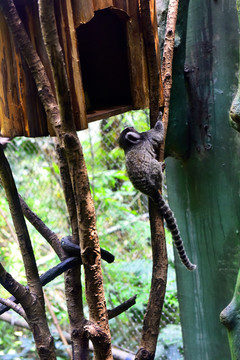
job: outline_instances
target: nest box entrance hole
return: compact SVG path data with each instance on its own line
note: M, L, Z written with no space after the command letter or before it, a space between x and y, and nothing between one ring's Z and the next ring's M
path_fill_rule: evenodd
M119 16L113 11L109 9L95 11L95 16L86 24L79 26L77 30L78 45L81 67L84 91L86 103L87 113L91 114L96 110L103 109L132 104L131 89L129 72L127 39L126 28L126 19Z

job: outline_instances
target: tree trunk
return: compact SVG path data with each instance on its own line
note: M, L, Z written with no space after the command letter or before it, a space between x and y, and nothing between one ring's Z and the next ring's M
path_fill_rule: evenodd
M170 205L174 212L189 256L198 267L194 273L187 272L176 256L177 281L185 352L184 359L189 360L215 359L222 360L230 359L230 354L226 329L220 324L219 314L232 298L239 264L239 237L240 225L239 178L240 166L238 149L239 134L229 126L229 110L237 84L238 56L238 21L235 1L192 0L189 5L186 44L186 51L184 55L184 33L179 47L175 52L175 57L170 114L169 133L166 150L167 155L176 155L183 160L167 158L167 180ZM179 26L186 18L186 13L179 12ZM185 64L185 81L184 78L184 62Z

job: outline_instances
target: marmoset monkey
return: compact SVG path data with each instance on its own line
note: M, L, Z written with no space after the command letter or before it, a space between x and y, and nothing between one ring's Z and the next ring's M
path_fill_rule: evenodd
M164 218L171 233L180 258L183 264L190 270L194 270L197 266L191 263L185 251L178 227L173 213L159 192L162 182L162 164L156 160L158 149L163 140L164 130L160 115L153 129L140 133L136 131L134 127L129 127L123 130L120 135L119 142L120 147L125 151L126 167L129 178L135 188L150 197L158 207L161 214Z

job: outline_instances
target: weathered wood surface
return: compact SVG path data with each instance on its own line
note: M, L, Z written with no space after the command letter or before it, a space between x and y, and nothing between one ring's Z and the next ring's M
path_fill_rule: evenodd
M18 135L31 136L38 135L47 135L48 133L45 114L39 101L35 85L25 62L21 57L20 53L15 45L2 14L0 14L0 57L1 61L0 80L0 131L1 135L11 137ZM36 33L37 18L35 21L30 21L36 17L34 5L28 9L29 18L26 22L26 27L27 31L32 31ZM22 10L26 9L24 4ZM32 41L36 41L35 37Z
M73 7L74 21L76 27L86 23L92 19L94 15L94 11L101 10L107 8L111 8L119 11L119 17L120 15L120 11L124 11L128 15L129 19L126 24L127 28L127 37L129 56L129 63L132 97L132 104L134 109L145 108L149 106L148 74L145 50L143 40L143 36L141 28L139 5L138 0L92 0L84 1L72 0ZM150 4L152 19L151 17L155 41L155 47L158 58L159 73L161 72L159 43L158 38L158 32L156 16L156 9L155 0L151 0ZM161 77L159 77L160 85L160 106L163 106L163 95Z
M58 21L58 28L61 44L63 49L70 89L72 100L72 104L74 116L76 127L78 130L87 128L87 121L86 112L85 99L82 81L81 71L78 54L78 47L75 28L74 25L73 12L72 5L70 0L60 0L59 3L59 7L57 8L59 16L57 16Z
M148 72L147 63L141 27L138 0L59 0L55 10L60 41L62 46L72 100L72 104L76 129L79 130L87 128L88 122L107 117L111 114L118 114L123 109L137 109L149 107ZM92 19L95 11L102 10L107 8L118 15L122 22L126 22L126 40L128 51L129 73L131 98L130 103L118 104L109 104L109 109L102 103L102 109L97 108L87 115L81 70L81 58L79 58L78 44L76 36L76 29ZM39 136L54 135L52 128L47 122L45 113L40 102L32 76L11 35L5 20L0 13L0 60L1 64L0 75L0 135L8 137L21 136L27 136L34 137ZM28 33L34 47L41 59L48 75L54 93L55 93L54 84L45 47L43 43L39 21L37 0L15 0L16 7ZM159 54L155 7L155 0L151 0L153 29L155 36L156 53ZM160 97L160 106L163 102L163 97L161 92ZM159 58L159 72L160 70L160 56Z

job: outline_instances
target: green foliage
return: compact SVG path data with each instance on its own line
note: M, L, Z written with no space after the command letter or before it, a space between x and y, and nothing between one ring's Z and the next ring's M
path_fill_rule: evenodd
M146 112L139 111L129 113L89 125L89 131L80 132L79 136L83 147L96 209L97 225L101 246L112 252L116 256L113 264L102 263L106 298L108 308L113 308L137 293L136 305L110 322L111 331L114 344L131 349L136 350L139 343L143 317L147 304L151 280L152 271L150 233L148 214L148 200L133 188L126 174L123 151L118 147L118 138L121 130L127 126L135 126L140 132L148 129ZM70 234L70 230L66 207L60 181L59 172L52 139L48 138L35 140L22 138L13 140L7 148L6 154L11 164L19 192L30 207L47 225L61 237ZM25 283L24 270L17 244L12 235L13 226L3 191L0 188L0 211L5 214L8 222L0 215L0 255L7 270L20 282ZM167 232L167 237L169 260L169 268L166 301L163 311L162 329L173 323L181 334L176 287L171 235ZM22 358L34 358L31 351L33 344L25 330L14 332L12 326L0 322L0 331L6 333L5 337L1 339L0 351L6 356L13 354L15 359L26 350ZM63 331L69 331L62 275L44 288ZM36 231L32 226L28 224L30 234L34 247L40 274L58 263L58 259L46 242ZM170 345L160 335L159 346L162 350L162 344L168 349L174 346L177 350L181 345L180 334ZM56 335L56 343L59 350L59 359L67 357L65 350ZM0 287L0 297L7 297L7 293ZM52 324L51 318L48 314L50 324Z

